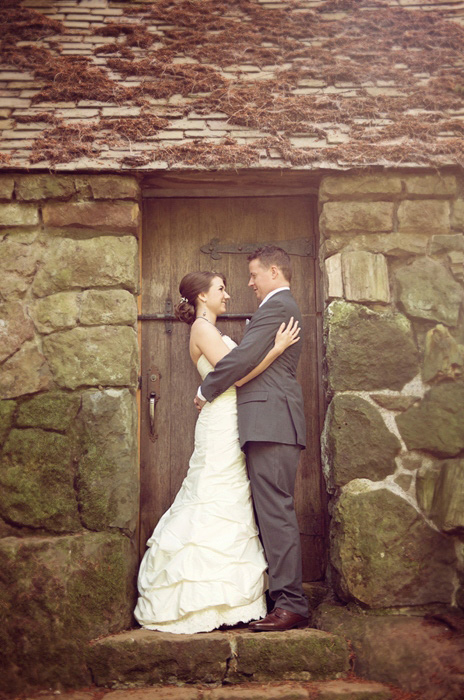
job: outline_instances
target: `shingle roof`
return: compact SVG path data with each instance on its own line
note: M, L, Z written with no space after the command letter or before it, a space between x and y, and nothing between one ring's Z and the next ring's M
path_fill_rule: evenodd
M0 162L5 168L110 169L156 169L172 167L296 167L301 168L415 164L438 165L464 164L464 1L448 0L161 0L157 2L98 0L4 0L0 9L1 48L0 81Z

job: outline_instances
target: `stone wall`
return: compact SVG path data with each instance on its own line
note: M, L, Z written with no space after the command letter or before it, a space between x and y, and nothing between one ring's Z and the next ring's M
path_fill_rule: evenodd
M464 180L454 173L413 174L395 171L323 177L320 190L320 224L327 307L325 318L327 380L330 402L323 437L323 462L331 503L331 571L336 591L343 601L355 601L371 608L414 606L440 603L464 606L463 536L464 532L464 314L463 310L464 256Z
M0 644L8 662L1 675L0 688L14 693L29 686L89 684L90 680L83 653L87 640L129 626L134 599L135 557L133 543L138 507L136 384L138 367L137 330L139 187L133 177L91 176L12 175L0 177L0 439L1 451L0 484L0 605L5 616L0 633Z

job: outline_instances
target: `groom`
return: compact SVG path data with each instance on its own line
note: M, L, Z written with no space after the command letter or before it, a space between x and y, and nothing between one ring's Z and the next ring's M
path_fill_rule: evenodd
M245 453L258 525L269 569L269 592L275 607L264 619L252 622L249 626L253 631L268 631L285 630L308 625L308 604L302 589L300 538L293 502L294 483L301 449L305 448L305 424L302 392L295 375L301 349L301 342L288 347L265 371L237 390L239 438L241 446ZM287 323L292 315L301 324L301 314L290 291L291 271L290 258L284 250L275 246L265 246L249 256L250 285L261 303L246 328L242 342L217 363L215 370L206 377L200 388L195 403L199 409L204 403L202 399L212 401L228 388L258 365L273 345L276 333L282 322Z

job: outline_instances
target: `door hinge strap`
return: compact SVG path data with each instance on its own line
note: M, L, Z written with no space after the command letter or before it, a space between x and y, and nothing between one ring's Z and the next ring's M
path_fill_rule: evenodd
M274 245L282 248L290 255L294 255L304 257L315 257L315 250L314 239L306 238L290 240L246 243L221 242L219 238L214 238L206 245L200 247L200 251L205 254L209 255L212 259L217 260L222 258L221 253L226 254L249 254L254 252L258 247L262 247L266 245Z

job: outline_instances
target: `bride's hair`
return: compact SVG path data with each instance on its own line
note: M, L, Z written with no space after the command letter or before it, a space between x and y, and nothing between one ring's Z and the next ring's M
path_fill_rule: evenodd
M196 307L198 295L203 292L207 292L211 286L212 280L216 277L221 277L225 286L226 282L223 273L204 271L192 272L185 275L180 282L179 289L181 296L179 303L175 307L174 312L177 319L191 325L195 321L196 315Z

